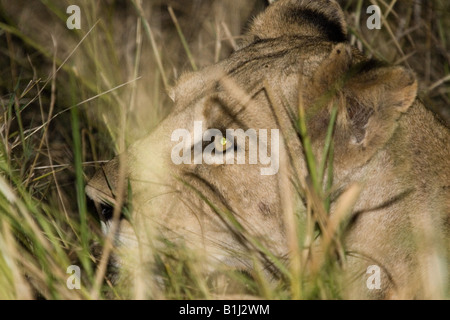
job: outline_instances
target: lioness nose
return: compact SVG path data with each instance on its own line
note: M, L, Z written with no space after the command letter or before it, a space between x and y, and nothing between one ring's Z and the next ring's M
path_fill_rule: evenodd
M106 222L110 222L108 221L112 220L114 212L114 207L108 204L102 203L95 203L95 206L97 210L97 212L101 221ZM121 220L124 216L122 210L122 208L120 208L120 218Z
M124 206L124 201L119 204L117 201L118 192L122 192L126 193L126 190L119 191L124 188L118 188L117 184L118 182L118 168L119 164L117 159L115 158L99 169L88 183L85 190L89 198L93 201L100 218L103 222L107 222L113 218L114 209L116 205L120 205L121 219L123 217L122 213L122 209ZM126 200L126 197L122 198Z

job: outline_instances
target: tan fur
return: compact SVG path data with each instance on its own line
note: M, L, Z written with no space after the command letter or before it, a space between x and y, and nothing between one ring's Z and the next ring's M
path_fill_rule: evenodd
M383 66L366 58L345 41L346 29L343 13L335 1L279 0L258 17L238 50L227 59L196 73L183 76L171 94L176 104L174 112L148 137L135 143L126 154L136 222L145 216L157 222L156 231L174 241L184 241L190 247L200 248L211 261L246 270L252 269L252 257L245 256L250 242L238 237L234 226L227 224L198 194L203 195L224 212L231 212L248 231L248 235L258 239L279 257L289 256L283 210L286 206L285 174L300 174L300 181L305 181L307 172L300 140L286 129L298 117L299 75L302 80L301 97L306 110L307 125L316 157L320 161L331 109L336 104L339 110L334 136L334 190L343 191L356 182L363 188L354 208L345 239L345 249L349 254L346 262L347 298L435 298L448 291L450 202L450 132L416 99L417 82L413 73L402 67ZM282 148L293 153L292 169L285 168L273 176L260 176L260 165L174 165L171 160L171 132L178 127L192 130L195 120L201 120L210 128L279 128L283 134ZM95 175L87 186L87 194L95 200L112 202L111 183L117 180L117 163L113 162ZM369 290L366 286L366 270L369 265L378 265L382 270L381 290ZM130 227L121 229L121 233L132 234ZM282 158L282 165L286 165L287 158ZM105 174L110 180L107 184Z

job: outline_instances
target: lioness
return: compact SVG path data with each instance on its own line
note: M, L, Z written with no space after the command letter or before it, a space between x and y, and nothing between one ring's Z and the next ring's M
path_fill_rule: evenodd
M300 221L305 217L308 198L297 189L310 190L312 186L304 148L308 138L317 163L324 161L322 156L333 109L338 108L333 133L333 152L330 220L337 213L339 196L356 184L359 189L344 236L345 270L349 288L341 295L345 298L428 298L441 297L448 292L450 205L450 133L417 98L417 82L412 72L400 66L387 66L366 57L348 43L344 15L336 1L278 0L255 19L237 51L227 59L197 72L183 75L170 93L175 103L174 111L147 137L133 144L123 156L122 167L118 158L111 161L91 179L86 188L87 195L98 203L115 205L118 197L122 205L126 190L132 190L133 224L122 218L117 237L125 248L139 247L148 225L142 222L147 218L153 221L151 233L201 251L206 255L208 273L220 264L252 273L254 258L247 253L249 249L267 248L275 257L285 258L291 256L289 214L298 213ZM371 288L362 276L373 265L378 267L380 278ZM266 145L263 153L274 155L267 161L251 161L252 149ZM307 137L298 133L298 118L306 120ZM110 226L111 212L106 206L102 216L106 226ZM273 276L270 261L266 261L267 277ZM123 168L130 185L126 184L118 168ZM233 130L234 136L227 135L227 130Z

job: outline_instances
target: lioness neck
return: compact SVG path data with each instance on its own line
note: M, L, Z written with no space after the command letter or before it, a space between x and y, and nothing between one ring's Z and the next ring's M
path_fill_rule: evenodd
M383 290L384 298L431 298L436 297L447 288L445 265L446 257L450 256L449 248L450 202L450 171L449 129L440 122L417 100L399 120L397 129L388 143L364 166L354 174L352 180L363 184L361 195L354 209L346 242L351 245L346 250L358 253L372 261L366 262L362 259L353 259L353 269L363 270L369 264L376 264L386 271L385 281L390 282L389 278L396 279ZM421 292L421 296L417 297L415 292ZM439 284L433 288L432 283Z
M386 148L389 152L394 169L394 174L403 180L404 187L414 188L418 201L420 201L425 205L429 205L433 208L446 205L447 210L440 210L437 212L445 212L449 214L450 171L448 169L450 165L450 130L439 121L433 113L425 108L421 102L417 100L409 110L400 118L397 130Z

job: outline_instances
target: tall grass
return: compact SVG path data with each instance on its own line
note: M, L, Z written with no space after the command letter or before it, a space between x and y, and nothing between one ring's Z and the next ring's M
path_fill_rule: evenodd
M253 8L262 8L264 1L254 0L240 6L244 13L239 17L221 17L226 10L212 10L213 2L193 2L189 5L171 2L173 8L150 1L109 1L107 7L91 1L43 1L0 1L0 65L2 72L0 83L0 263L0 299L36 299L151 298L186 299L223 297L227 291L238 292L240 297L256 296L271 299L340 299L345 288L340 275L342 267L335 256L342 256L342 228L359 192L358 186L352 186L341 195L333 217L329 217L333 151L333 130L337 109L333 109L321 162L312 153L302 105L298 106L300 116L295 130L302 138L311 183L296 183L298 196L307 198L306 215L301 215L295 204L286 205L289 245L293 254L290 259L277 257L246 230L229 212L223 211L198 190L197 195L236 232L248 242L255 269L252 275L226 270L219 276L205 277L199 270L195 254L170 242L164 250L151 249L151 266L141 265L136 273L122 276L134 279L133 292L123 285L114 286L115 273L106 267L110 257L109 247L114 254L113 240L104 237L100 231L97 213L84 196L84 187L88 178L103 162L122 152L129 143L145 135L170 111L171 105L165 91L184 70L194 70L230 53ZM422 97L445 118L449 115L450 93L448 86L450 71L449 43L450 15L448 2L436 0L426 4L418 0L406 5L391 1L375 1L382 9L385 28L374 36L364 28L365 18L364 10L370 1L355 0L342 2L348 16L352 43L369 54L388 62L408 64L418 72L422 82ZM69 31L65 28L66 6L77 3L82 9L82 30ZM81 290L69 290L67 284L70 274L66 269L73 264L81 267ZM261 260L270 261L279 278L268 282ZM313 250L314 240L322 236L321 251ZM300 185L309 185L305 191Z

